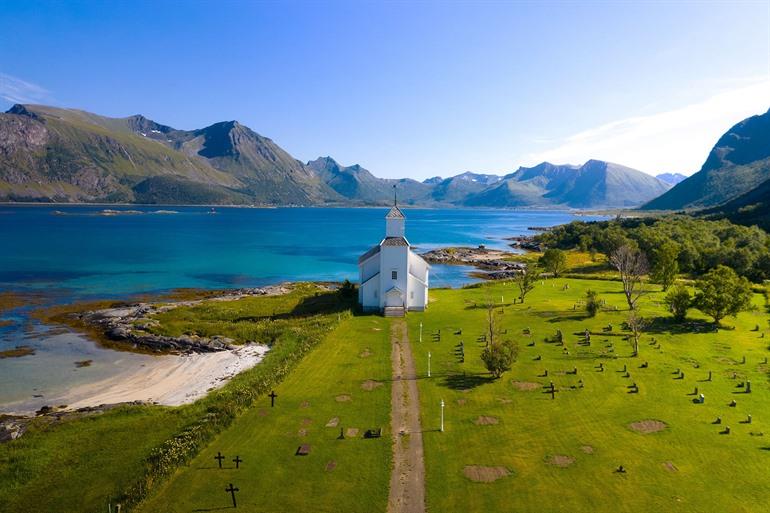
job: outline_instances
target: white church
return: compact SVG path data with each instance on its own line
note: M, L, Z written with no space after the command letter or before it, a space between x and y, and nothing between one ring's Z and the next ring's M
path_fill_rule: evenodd
M430 267L426 261L410 249L410 245L405 236L405 216L395 203L386 216L386 234L384 239L361 256L358 261L359 269L359 302L364 311L379 311L388 316L402 316L408 311L423 311L428 304L429 273Z

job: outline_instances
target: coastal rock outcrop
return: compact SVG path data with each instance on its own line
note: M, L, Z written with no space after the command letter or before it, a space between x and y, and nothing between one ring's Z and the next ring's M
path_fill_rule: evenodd
M238 289L226 292L221 295L197 300L191 300L168 303L138 303L122 305L118 307L82 312L73 315L79 322L96 329L111 341L127 344L159 352L186 353L199 353L231 350L236 347L233 339L222 336L205 337L187 333L177 337L159 335L151 331L159 324L152 316L183 306L194 306L204 301L230 301L252 296L276 295L288 292L288 284L267 287Z

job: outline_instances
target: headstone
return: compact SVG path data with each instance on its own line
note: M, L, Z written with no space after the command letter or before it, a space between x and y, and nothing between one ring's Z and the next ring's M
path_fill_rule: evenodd
M704 394L701 393L699 396L699 400L700 404L703 404L705 402L705 398Z
M712 381L712 371L709 371L708 377L707 381Z
M218 461L218 465L221 470L222 467L222 461L226 458L220 453L222 452L218 452L214 459Z
M225 489L226 492L231 493L232 502L233 504L233 508L237 508L236 498L235 496L235 492L239 491L239 489L234 487L232 483L230 483L228 488Z
M242 461L243 463L243 460L237 455L235 459L231 460L235 463L236 467L236 469L239 469L239 466Z
M752 415L750 414L748 414L747 419L747 423L750 424L752 423Z
M746 387L745 392L747 393L751 393L751 382L749 381L746 382Z
M275 399L277 396L277 395L274 391L270 391L272 392L268 395L271 399L271 407L274 407Z
M304 444L300 446L299 447L295 454L300 456L304 456L309 455L311 450L311 446L308 444Z
M732 400L730 404L728 405L731 407L736 407L737 405L737 404L736 400Z

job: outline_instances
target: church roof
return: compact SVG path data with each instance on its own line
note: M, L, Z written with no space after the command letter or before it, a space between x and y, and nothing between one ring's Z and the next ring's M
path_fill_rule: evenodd
M405 215L403 213L397 206L393 206L390 210L386 216L386 219L405 219Z
M401 237L387 237L379 244L382 246L409 246L409 244L405 238Z
M362 255L360 256L358 260L359 264L362 263L380 252L380 247L379 245L375 245Z

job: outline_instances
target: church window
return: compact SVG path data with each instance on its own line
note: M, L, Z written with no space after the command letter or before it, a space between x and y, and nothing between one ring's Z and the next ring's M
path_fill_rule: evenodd
M410 298L413 299L414 299L414 291L411 291L410 294Z
M392 279L395 280L397 279L397 271L393 270L391 274L392 274Z

